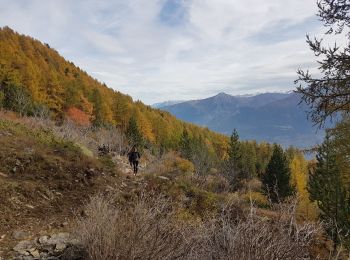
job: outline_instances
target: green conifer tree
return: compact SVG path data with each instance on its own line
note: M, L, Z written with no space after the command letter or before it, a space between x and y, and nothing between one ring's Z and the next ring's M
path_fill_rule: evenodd
M130 144L138 146L140 148L144 147L143 146L143 137L140 131L135 117L133 115L129 120L129 122L127 130L126 135Z
M311 201L316 201L320 210L320 218L326 222L325 228L334 243L334 251L337 245L345 242L349 248L350 237L349 239L350 234L348 234L350 229L350 199L342 182L341 177L341 173L337 159L337 156L333 145L328 135L323 144L319 147L317 157L317 163L315 171L310 173L308 185L308 189Z
M234 129L230 137L229 150L228 152L229 158L231 161L238 162L241 156L240 151L240 146L239 137L238 133L236 129Z
M230 137L229 147L228 152L228 158L226 162L224 163L224 167L223 171L225 176L228 180L230 182L231 188L232 190L236 190L239 186L240 182L242 178L242 172L241 170L242 166L241 162L242 156L242 149L238 133L236 129L234 129Z
M288 161L286 156L281 146L276 144L274 144L273 154L268 164L266 172L263 176L262 179L265 191L270 197L273 202L278 202L279 200L289 196L293 194L293 188L290 183L290 170Z
M187 159L190 160L192 159L192 150L191 139L187 130L188 129L184 129L180 138L180 151L182 156Z

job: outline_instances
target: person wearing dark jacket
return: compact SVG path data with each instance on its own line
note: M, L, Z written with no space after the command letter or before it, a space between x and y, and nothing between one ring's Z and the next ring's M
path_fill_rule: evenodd
M133 146L133 147L129 153L128 152L128 157L130 165L133 167L133 171L135 175L137 174L138 170L139 161L140 157L140 153L137 150L136 146Z

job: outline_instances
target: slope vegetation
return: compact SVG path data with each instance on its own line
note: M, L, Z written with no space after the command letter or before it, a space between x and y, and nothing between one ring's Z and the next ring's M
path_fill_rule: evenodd
M131 117L136 119L142 133L148 144L165 148L178 148L182 131L186 128L189 134L202 139L212 151L222 151L227 141L227 137L196 126L182 122L166 112L151 108L138 101L134 103L131 97L109 88L89 75L71 62L66 60L55 50L48 45L40 42L30 37L19 34L7 27L0 28L0 107L16 111L22 114L33 115L42 115L48 113L58 121L68 117L81 124L93 124L97 126L115 126L125 132Z

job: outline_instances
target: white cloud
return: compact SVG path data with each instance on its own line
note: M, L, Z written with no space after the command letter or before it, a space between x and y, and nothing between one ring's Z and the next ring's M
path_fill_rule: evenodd
M84 0L75 1L63 0L0 0L0 26L8 25L21 33L28 34L48 43L66 57L95 77L112 87L147 103L166 100L179 99L183 100L204 97L223 91L233 94L239 94L278 90L283 91L292 89L296 68L305 65L311 65L314 59L305 42L305 33L318 34L324 29L314 16L317 10L315 1L295 0L150 0Z

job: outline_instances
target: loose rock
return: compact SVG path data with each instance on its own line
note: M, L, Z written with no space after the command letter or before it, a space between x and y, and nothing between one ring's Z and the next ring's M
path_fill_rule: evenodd
M17 252L21 252L29 250L33 248L36 248L36 243L33 241L27 240L25 240L20 242L12 249Z
M20 239L22 240L27 238L29 237L29 233L21 230L16 230L18 231L14 231L12 234L12 237L19 240Z

